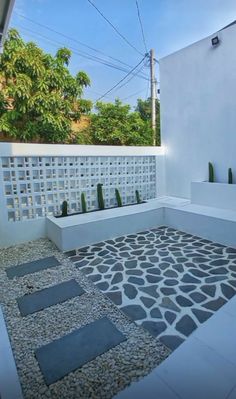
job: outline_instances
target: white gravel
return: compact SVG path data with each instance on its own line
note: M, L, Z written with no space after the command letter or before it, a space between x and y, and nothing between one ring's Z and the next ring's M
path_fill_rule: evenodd
M81 398L110 398L134 381L146 375L163 360L169 355L170 351L161 343L131 321L77 269L73 263L48 240L42 239L6 249L0 250L0 302L2 306L25 399L42 398L64 399ZM128 339L124 342L112 349L48 387L45 383L37 361L34 354L35 349L52 341L103 316L107 316ZM15 298L70 279L74 277L85 290L85 294L26 317L21 317ZM5 269L11 266L53 255L61 262L60 266L11 280L7 278Z

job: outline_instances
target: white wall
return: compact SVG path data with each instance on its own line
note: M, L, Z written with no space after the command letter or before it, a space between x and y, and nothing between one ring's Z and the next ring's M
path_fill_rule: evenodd
M162 142L166 151L166 194L176 196L190 198L190 181L202 181L208 179L208 162L212 161L215 166L216 179L220 182L227 181L227 167L232 167L236 179L236 46L236 25L235 25L217 33L221 41L219 46L212 48L211 39L215 34L190 46L160 60L161 100L161 112Z
M83 191L86 195L88 209L96 208L96 183L104 183L104 196L106 207L115 206L115 187L119 188L124 204L132 203L136 200L134 194L135 188L139 190L143 199L151 199L164 194L165 186L164 169L165 165L163 148L154 147L130 147L62 145L21 144L13 143L0 143L0 248L46 236L46 228L45 217L58 211L63 200L67 199L69 206L69 211L77 213L80 209L80 196Z

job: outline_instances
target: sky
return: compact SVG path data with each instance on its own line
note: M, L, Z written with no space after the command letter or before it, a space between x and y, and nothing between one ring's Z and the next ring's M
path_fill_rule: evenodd
M120 37L87 0L16 0L10 26L18 29L22 37L28 41L34 41L47 52L54 54L58 48L65 46L71 48L73 52L70 64L71 73L75 74L81 70L85 71L91 79L91 87L84 91L84 98L95 101L115 85L134 67L141 61L146 52L137 12L136 0L91 0L132 46ZM236 19L236 0L138 0L138 4L144 31L145 40L148 51L153 48L157 60L207 36L212 34ZM129 75L119 90L111 91L102 101L113 101L118 97L124 102L134 107L138 98L146 99L150 95L149 72L148 61L144 61L136 71L143 67L139 72L143 77ZM94 57L98 57L120 68L125 68L126 72L115 69L94 61ZM159 83L158 62L156 64L156 78ZM84 55L92 55L92 59L85 58ZM80 43L82 43L96 50L89 49ZM115 61L107 56L113 57L120 61Z

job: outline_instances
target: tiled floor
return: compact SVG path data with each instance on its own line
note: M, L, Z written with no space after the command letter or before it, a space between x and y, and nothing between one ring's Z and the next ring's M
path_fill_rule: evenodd
M121 237L87 247L79 249L76 254L70 253L70 258L80 270L86 274L97 286L101 290L107 294L112 301L139 325L141 325L153 335L157 337L172 350L179 346L199 325L205 321L234 295L236 291L236 250L209 241L171 228L161 227L161 228Z

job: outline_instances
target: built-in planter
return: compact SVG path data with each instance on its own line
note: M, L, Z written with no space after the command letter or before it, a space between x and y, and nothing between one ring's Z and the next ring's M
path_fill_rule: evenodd
M199 182L191 182L191 202L195 204L226 209L232 210L236 211L236 184L219 183Z

